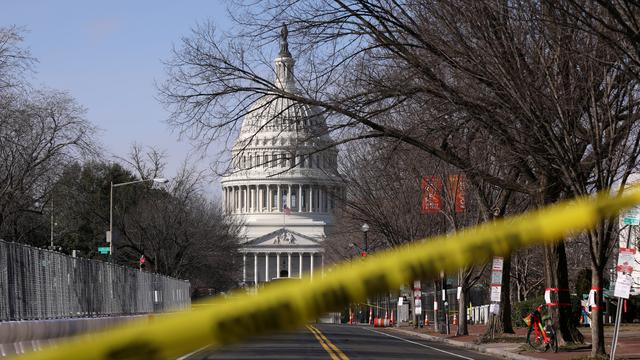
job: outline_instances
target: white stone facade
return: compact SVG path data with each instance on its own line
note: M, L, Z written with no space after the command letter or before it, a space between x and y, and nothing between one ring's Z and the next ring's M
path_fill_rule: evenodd
M324 118L316 109L289 99L272 95L263 95L253 106L245 118L238 138L232 150L232 169L222 180L225 212L236 215L243 224L242 238L243 268L242 281L246 284L256 284L279 277L284 269L288 277L300 277L304 272L316 277L322 272L324 261L322 242L333 224L333 211L336 206L335 196L343 191L337 180L337 151L333 148L320 151L331 144ZM288 51L286 32L282 34L280 55L275 59L276 77L275 86L290 93L296 92L293 74L294 61Z

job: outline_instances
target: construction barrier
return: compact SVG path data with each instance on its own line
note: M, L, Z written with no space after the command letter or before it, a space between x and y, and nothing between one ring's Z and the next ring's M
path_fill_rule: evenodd
M375 318L374 321L374 327L387 327L392 326L392 322L388 319L384 318Z
M504 256L516 249L533 245L551 244L574 232L593 227L599 219L615 216L619 211L640 203L640 193L634 190L617 197L603 195L588 197L561 203L539 210L467 229L456 234L449 234L418 241L390 250L371 255L359 262L343 264L335 267L324 277L292 283L281 282L268 285L257 295L244 297L232 302L220 298L208 302L209 306L198 310L167 315L150 322L137 322L105 332L81 336L43 351L27 354L21 358L28 360L105 359L165 359L179 356L205 346L216 347L237 342L252 336L280 330L295 329L323 313L338 310L351 303L363 302L376 294L394 290L417 279L437 278L441 271L452 272L464 266L487 263L493 256Z

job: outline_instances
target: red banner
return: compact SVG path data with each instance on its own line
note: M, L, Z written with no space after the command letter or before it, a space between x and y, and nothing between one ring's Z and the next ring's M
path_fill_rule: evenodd
M456 213L464 212L465 208L465 192L466 188L464 175L449 175L447 178L447 191L449 195L454 202L454 208Z
M422 196L421 213L425 214L438 213L442 208L442 200L441 196L442 186L442 179L438 176L423 176L421 185L422 189Z

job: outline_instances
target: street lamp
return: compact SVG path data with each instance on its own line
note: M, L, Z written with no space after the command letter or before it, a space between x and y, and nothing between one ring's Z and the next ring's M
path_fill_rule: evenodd
M109 252L110 256L113 256L112 237L113 231L112 233L113 227L113 189L116 187L146 182L151 182L165 184L169 182L169 180L165 178L156 178L152 179L146 179L134 181L119 183L115 184L111 181L110 190L110 215L109 219L110 221L109 226L109 230L107 236L107 241L109 244Z
M368 241L367 234L369 230L370 226L366 223L364 223L361 228L362 232L363 230L364 238L364 252L363 256L366 256L368 253Z

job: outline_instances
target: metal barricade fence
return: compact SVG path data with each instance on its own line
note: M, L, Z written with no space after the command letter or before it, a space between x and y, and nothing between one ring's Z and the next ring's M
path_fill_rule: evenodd
M190 307L190 282L134 269L115 264L95 260L71 257L60 253L16 243L7 242L0 240L0 321L17 320L30 320L139 314L159 311L184 309Z

